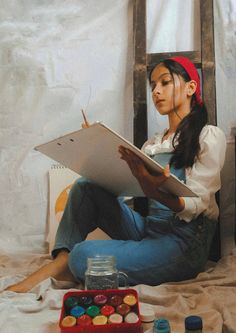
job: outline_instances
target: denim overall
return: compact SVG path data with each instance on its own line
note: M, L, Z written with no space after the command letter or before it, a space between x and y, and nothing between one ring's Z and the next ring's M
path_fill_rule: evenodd
M87 258L97 255L115 255L117 263L117 269L124 272L128 275L130 285L142 284L157 285L166 282L183 280L193 278L200 272L204 270L216 223L201 215L196 219L188 223L179 219L176 214L165 206L154 200L149 200L149 214L146 218L127 206L122 198L118 198L104 189L84 178L79 178L72 187L64 213L57 232L54 249L51 255L55 257L61 249L66 249L69 253L69 268L78 281L84 281L84 275L86 268ZM112 240L85 240L88 234L98 227L110 236ZM168 163L171 156L170 153L160 153L152 157L164 166ZM171 172L181 180L185 179L184 170L171 168Z

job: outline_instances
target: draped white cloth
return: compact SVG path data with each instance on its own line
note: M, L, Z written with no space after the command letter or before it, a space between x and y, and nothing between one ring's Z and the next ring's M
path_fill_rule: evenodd
M209 268L204 272L199 274L197 278L192 280L175 283L169 283L154 287L146 285L138 285L134 287L138 292L140 303L149 304L155 311L156 318L167 318L170 322L172 331L176 333L180 333L184 332L184 318L189 315L198 315L202 317L203 321L204 332L211 333L236 333L236 328L235 326L236 318L236 252L235 250L229 255L224 257L215 265L209 265ZM1 292L6 286L21 279L29 273L50 260L47 256L27 256L21 259L16 260L15 258L2 254L0 257L1 266L0 277L0 329L1 333L23 333L27 332L36 333L59 333L60 331L58 324L62 302L63 295L70 290L81 286L65 282L60 282L53 279L48 279L35 287L29 293L23 294L19 294L5 291Z

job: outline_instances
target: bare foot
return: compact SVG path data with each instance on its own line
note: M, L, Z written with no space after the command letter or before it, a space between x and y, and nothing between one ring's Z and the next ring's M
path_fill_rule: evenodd
M25 280L22 281L16 284L10 286L5 289L5 291L11 291L19 293L25 293L29 291L31 289L27 283L25 283Z
M20 293L24 293L29 291L30 290L39 283L46 279L50 277L54 277L54 278L66 281L75 281L75 279L70 271L68 267L68 252L64 251L61 251L53 261L40 268L40 269L30 275L25 279L24 280L5 289L5 290L10 291L12 291Z

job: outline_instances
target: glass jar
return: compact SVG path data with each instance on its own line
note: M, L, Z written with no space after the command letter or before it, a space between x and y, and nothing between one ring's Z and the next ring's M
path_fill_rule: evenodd
M122 286L127 287L128 285L128 277L125 273L117 271L116 264L116 260L114 256L108 256L98 255L98 256L87 258L87 269L85 273L85 290L91 290L96 289L94 290L107 289L118 289L120 280L123 280Z

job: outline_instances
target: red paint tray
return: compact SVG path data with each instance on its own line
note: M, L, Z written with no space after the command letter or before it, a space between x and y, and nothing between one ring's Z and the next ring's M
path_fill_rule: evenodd
M107 290L85 290L68 292L64 295L63 299L63 303L60 318L59 325L62 333L98 333L96 332L103 333L141 333L142 331L140 316L138 297L136 290L132 289L111 289ZM95 325L91 324L88 326L78 325L78 324L72 327L62 327L62 319L66 316L65 301L68 297L89 296L93 298L97 295L101 295L101 294L107 297L109 303L109 298L115 295L121 296L122 298L130 294L135 296L137 300L137 303L131 307L131 311L136 313L138 317L138 321L135 323L129 323L123 322L119 324L115 323L110 323L99 325Z

